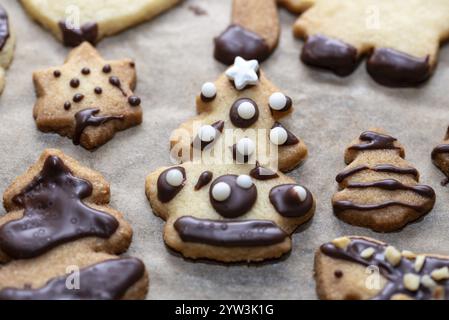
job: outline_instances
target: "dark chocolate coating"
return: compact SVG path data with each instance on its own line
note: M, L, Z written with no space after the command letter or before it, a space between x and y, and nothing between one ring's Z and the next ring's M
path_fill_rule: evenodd
M229 115L230 119L234 126L238 128L247 128L257 122L259 115L259 109L257 105L252 99L246 98L241 98L234 102L234 103L231 107ZM254 106L255 112L254 116L250 119L244 119L239 116L238 111L238 107L245 102L251 103Z
M265 180L269 180L274 179L279 177L279 175L275 172L270 169L260 166L259 162L257 160L256 162L256 167L250 171L250 176L255 179L263 181Z
M198 136L198 135L193 139L192 146L196 149L204 150L207 146L212 145L218 138L219 134L221 134L224 128L224 121L220 120L212 124L211 126L215 128L217 133L217 134L214 140L207 142L201 140Z
M197 191L211 182L213 177L213 173L210 171L206 171L202 172L198 179L198 180L194 188Z
M6 288L0 291L0 300L114 300L122 298L128 290L138 281L143 277L145 270L143 263L139 260L134 258L124 258L122 259L114 259L101 262L87 267L80 270L79 277L79 289L68 289L66 283L67 281L71 283L70 275L61 276L50 280L42 287L37 289L25 288L21 289L15 288Z
M358 66L358 54L356 48L339 40L329 38L323 35L314 35L309 37L308 38L303 47L301 55L301 59L304 63L312 66L332 70L337 76L347 76L353 72Z
M387 280L387 284L383 287L378 295L373 298L375 300L386 300L390 299L397 294L404 294L412 298L420 300L428 299L432 299L432 291L423 285L419 286L418 290L414 291L407 290L404 286L403 279L406 274L411 273L419 276L430 275L433 270L444 267L449 267L449 260L427 256L422 269L418 272L414 269L415 264L413 260L402 257L398 265L394 266L387 261L384 254L386 245L359 238L351 238L351 242L346 249L341 249L330 243L326 243L320 247L321 253L335 259L339 259L362 265L366 267L370 266L374 266L378 267L381 273ZM441 280L436 283L444 288L444 297L449 298L449 280ZM368 248L372 248L376 251L371 258L365 259L360 256L361 252Z
M175 222L174 226L183 241L187 242L198 243L226 247L245 247L264 246L271 245L283 242L289 236L272 221L266 220L248 220L234 221L212 220L200 219L189 216L185 216L180 218Z
M287 139L285 143L280 146L287 146L294 145L299 143L299 139L291 132L284 127L281 123L277 122L276 121L272 128L280 127L287 131Z
M226 218L236 218L241 216L248 212L252 208L255 203L257 199L257 189L254 183L248 190L237 185L237 175L223 175L214 180L210 187L209 193L210 200L213 207L219 214ZM223 201L217 201L213 198L212 193L214 186L221 182L227 183L231 189L230 197Z
M86 23L82 25L80 29L75 29L68 27L65 21L59 21L59 27L62 33L63 41L64 45L72 47L75 47L81 44L82 42L87 41L93 44L96 42L98 34L98 27L97 23L93 22Z
M162 172L158 178L157 185L157 189L158 193L157 194L158 198L162 203L166 203L170 201L181 191L184 186L184 183L186 179L186 173L184 168L182 167L172 167ZM182 171L181 172L183 176L183 182L180 186L176 187L170 185L167 181L166 177L168 172L174 169L178 169L176 170Z
M215 44L214 57L219 61L227 65L232 65L236 57L239 56L247 60L255 59L261 62L267 59L271 53L271 51L265 40L257 34L242 27L234 24L229 26L224 32L214 39Z
M73 176L69 168L65 166L62 160L56 156L48 156L40 173L34 178L32 182L13 198L13 202L24 209L23 217L6 223L0 227L0 249L11 258L20 259L27 259L36 257L61 244L91 236L102 238L108 238L115 232L119 225L118 221L112 216L104 212L91 208L83 203L82 199L89 197L92 193L92 186L90 182L77 177Z
M10 36L10 32L8 15L7 14L3 7L0 4L0 50L2 50Z
M429 56L418 58L390 48L380 48L375 50L367 62L367 70L374 80L380 84L391 87L407 87L416 86L427 80L430 76L432 71L429 61Z
M295 184L283 184L275 187L271 189L269 196L270 201L275 208L278 213L283 216L289 218L296 218L301 217L305 215L312 209L314 204L314 200L312 195L309 190L303 187L306 191L307 195L305 200L301 202L297 194L292 187L298 186Z

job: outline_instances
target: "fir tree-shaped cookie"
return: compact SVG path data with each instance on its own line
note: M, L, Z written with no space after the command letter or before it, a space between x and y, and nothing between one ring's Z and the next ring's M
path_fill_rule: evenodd
M350 224L370 228L376 231L387 232L398 229L426 214L432 209L435 201L435 191L428 186L419 184L419 172L404 159L405 154L403 148L396 139L386 134L380 129L372 129L361 134L359 138L348 147L345 154L345 161L349 166L336 177L340 190L334 196L332 200L334 211L337 217Z

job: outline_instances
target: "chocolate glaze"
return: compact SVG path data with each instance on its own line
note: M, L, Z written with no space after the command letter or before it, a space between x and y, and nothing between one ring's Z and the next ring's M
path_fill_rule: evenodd
M286 130L287 134L287 139L285 143L280 146L287 146L294 145L299 143L299 139L291 132L284 127L281 123L277 122L276 121L272 128L280 127Z
M82 202L82 199L89 197L92 193L92 185L89 181L73 176L69 168L65 166L62 160L56 156L49 156L46 160L40 173L34 178L32 182L13 198L14 203L24 208L24 213L22 218L8 222L0 227L0 249L11 258L20 259L26 259L36 257L61 244L85 237L92 236L103 238L109 238L118 228L118 221L112 216L104 212L91 208Z
M285 96L286 98L286 104L284 108L280 110L274 110L270 108L271 113L273 114L275 112L285 112L291 109L292 105L292 100L289 96Z
M347 188L371 188L369 187L379 188L392 191L401 190L411 191L420 195L426 198L435 198L435 194L434 190L430 187L425 185L419 185L409 186L402 183L394 179L385 179L385 180L370 182L355 182L347 184Z
M64 45L74 47L80 45L82 42L87 41L93 44L96 42L98 34L98 27L97 23L91 22L83 24L80 29L74 29L69 27L64 21L59 21L59 27L62 33Z
M80 111L75 114L75 118L76 124L74 133L73 138L73 143L78 146L80 143L81 136L86 127L93 126L97 127L109 121L114 120L123 120L123 115L117 116L96 116L100 110L93 108L89 108Z
M126 97L127 95L125 91L123 89L121 85L120 79L119 78L115 76L111 76L109 79L109 83L113 86L119 89L124 96Z
M241 155L237 150L237 146L238 145L234 144L231 149L234 161L236 161L239 163L247 163L249 160L250 156L246 155Z
M339 201L333 202L333 207L335 214L339 214L344 211L349 210L366 211L383 209L392 206L400 206L409 208L419 213L423 214L429 211L429 206L425 204L421 205L413 205L398 201L389 201L378 204L370 204L366 205L360 204L356 204L351 201L347 200L342 200L344 201Z
M373 299L376 300L385 300L390 299L397 294L405 294L415 299L421 300L434 298L432 291L423 285L420 285L417 291L411 291L405 288L403 282L403 278L405 274L410 273L416 274L420 276L426 275L430 275L433 270L444 267L449 267L449 260L427 256L424 264L421 270L417 272L414 267L414 261L403 257L396 267L390 264L386 259L384 254L386 245L364 239L351 237L351 242L346 249L341 249L330 243L326 243L320 247L320 252L334 259L339 259L362 265L366 267L371 266L377 266L382 274L386 279L387 283ZM449 280L441 280L436 282L444 289L446 298L449 298ZM361 252L368 248L372 248L376 251L370 259L365 259L360 256Z
M407 174L415 176L416 181L419 177L419 173L415 168L409 167L408 168L398 167L388 164L379 164L371 167L364 165L357 166L353 168L348 169L342 172L337 175L336 180L339 183L343 182L347 178L357 173L365 170L369 170L379 172L383 172L399 174Z
M269 197L270 201L275 208L278 213L283 216L289 218L294 218L301 217L307 214L312 208L314 204L314 200L312 195L309 190L305 188L307 195L305 200L301 202L297 194L292 187L298 186L295 184L283 184L275 187L271 189Z
M242 98L235 101L232 106L229 113L230 119L234 126L238 128L247 128L257 122L259 115L259 109L257 105L252 99L246 98ZM255 113L252 119L244 119L239 116L238 112L238 108L243 102L248 102L252 104L253 105L255 109Z
M434 148L431 154L432 160L436 160L437 156L441 154L449 154L449 144L441 144Z
M246 247L274 245L282 242L289 236L272 221L266 220L254 220L232 221L212 220L200 219L189 216L185 216L180 218L175 222L174 226L183 241L187 242L200 243L217 246L230 247L237 247L241 246Z
M166 203L170 201L181 191L184 186L184 183L186 179L186 173L184 168L182 167L172 167L162 172L158 178L157 185L157 189L158 193L157 194L158 198L162 203ZM178 169L176 170L182 171L181 172L183 176L183 182L180 186L176 187L172 186L168 183L166 178L168 171L172 170L174 169Z
M422 58L418 58L396 50L388 48L379 48L374 51L367 63L367 70L374 80L383 85L393 87L406 87L415 86L423 82L429 78L431 74L431 67L429 61L429 56Z
M237 185L237 175L223 175L214 180L210 187L209 194L210 200L213 207L219 214L226 218L236 218L241 216L248 212L252 208L255 203L257 199L257 189L254 183L248 190ZM217 201L213 198L212 193L213 187L220 182L227 183L231 189L231 193L228 199L224 201Z
M197 182L194 188L197 191L211 182L213 177L213 173L210 171L204 171L199 177Z
M306 64L317 67L331 70L332 71L339 76L346 76L352 73L357 68L358 62L358 56L356 48L342 41L336 39L332 39L322 35L313 35L308 38L303 47L301 55L301 60Z
M209 97L205 97L201 92L200 96L201 100L206 103L209 102L213 101L216 97L216 93L213 97L207 98Z
M348 148L350 150L354 150L361 151L368 150L391 149L401 149L393 144L397 139L391 136L370 131L364 131L360 136L360 140L367 143L364 143L353 145Z
M270 169L260 166L260 165L258 161L256 161L256 166L250 172L250 176L258 180L269 180L274 179L279 177L279 175L275 172Z
M0 50L2 50L10 36L10 32L8 15L7 14L3 7L0 4Z
M239 56L247 60L255 59L261 62L268 58L272 51L267 44L264 39L257 34L244 28L241 26L233 24L228 27L224 32L214 39L215 44L214 57L219 61L227 65L233 65L235 57Z
M224 128L224 121L220 120L212 124L211 126L215 128L217 132L217 134L214 140L207 142L201 140L198 136L198 135L195 137L192 143L192 145L195 149L199 149L203 150L208 146L212 144L218 139L218 135L222 133Z
M143 263L139 260L134 258L126 258L109 260L89 266L80 270L79 277L79 289L68 289L66 284L67 280L70 282L69 275L57 277L50 280L42 287L37 289L26 288L22 289L12 288L7 288L0 291L0 300L114 300L122 298L128 290L138 281L143 277L145 270Z

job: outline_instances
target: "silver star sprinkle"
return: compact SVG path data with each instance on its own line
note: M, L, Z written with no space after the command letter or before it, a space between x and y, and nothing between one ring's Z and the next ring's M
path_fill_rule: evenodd
M257 60L250 60L248 61L240 57L236 57L233 66L229 68L226 72L227 77L234 81L235 86L237 90L242 90L248 85L254 85L258 83L258 77L257 72L259 68L259 64Z

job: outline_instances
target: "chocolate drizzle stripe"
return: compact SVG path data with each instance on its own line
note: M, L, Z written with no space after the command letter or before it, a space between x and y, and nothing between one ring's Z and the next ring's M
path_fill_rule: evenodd
M443 154L449 154L449 144L441 144L434 148L431 154L432 159L434 160L436 159L438 155Z
M13 198L13 202L24 209L23 216L19 219L8 222L0 227L0 249L11 258L26 259L36 257L61 244L91 236L102 238L109 238L117 229L119 225L118 221L109 214L90 207L83 203L82 199L89 197L92 193L93 186L89 181L73 176L69 168L65 166L62 160L56 156L49 156L45 161L41 172L21 192Z
M73 28L72 26L68 25L66 21L60 21L58 24L61 31L64 45L68 46L75 47L81 44L82 42L87 41L93 44L96 42L98 35L98 27L97 23L93 22L89 22L82 25L81 28Z
M418 171L414 168L410 167L406 168L401 167L397 167L393 165L387 164L379 164L381 165L376 165L372 167L362 165L350 168L342 172L337 175L336 180L339 183L343 182L347 178L355 174L365 170L369 170L379 172L413 175L417 181L419 175Z
M43 287L37 289L23 288L25 289L11 288L6 288L0 291L0 300L113 300L122 298L133 285L142 278L145 272L145 268L143 264L140 260L133 258L117 259L109 260L89 266L80 270L79 279L79 289L68 289L66 283L68 279L68 275L55 278L48 281Z
M7 14L3 7L0 4L0 51L3 49L6 43L10 36L10 32L8 15Z
M430 275L433 270L445 267L449 267L449 260L430 256L426 256L424 264L420 271L415 271L415 261L402 257L399 263L395 266L391 265L386 259L384 254L386 245L360 238L352 237L350 243L346 249L341 249L330 243L323 244L320 248L320 251L331 258L344 260L364 266L377 266L383 276L387 279L387 283L373 299L376 300L385 300L390 299L397 294L404 294L412 298L421 300L434 298L432 290L421 284L416 291L410 291L404 287L404 275L411 273L415 274L421 277L425 275ZM449 280L435 281L444 289L445 299L449 298ZM361 252L368 248L374 248L374 253L371 258L365 259L361 257Z
M397 139L391 136L371 131L364 131L360 136L360 140L367 143L363 143L350 146L348 149L353 150L361 151L368 150L391 149L401 149L393 144Z
M214 220L200 219L189 216L185 216L180 218L175 222L174 226L183 241L187 242L198 243L226 247L251 247L272 245L283 242L288 236L285 232L276 225L273 221L265 220L252 220L232 221Z
M401 190L405 190L414 192L426 198L434 198L435 194L434 190L428 186L424 185L407 186L400 182L396 180L392 179L386 179L381 181L367 182L359 182L349 183L346 188L379 188L392 191Z
M413 205L398 201L388 201L383 203L377 204L366 204L368 205L360 204L356 204L351 201L345 200L343 201L337 201L333 203L333 208L335 213L338 214L346 210L368 211L382 209L393 206L400 206L409 208L419 213L425 213L429 211L429 207L425 205Z

